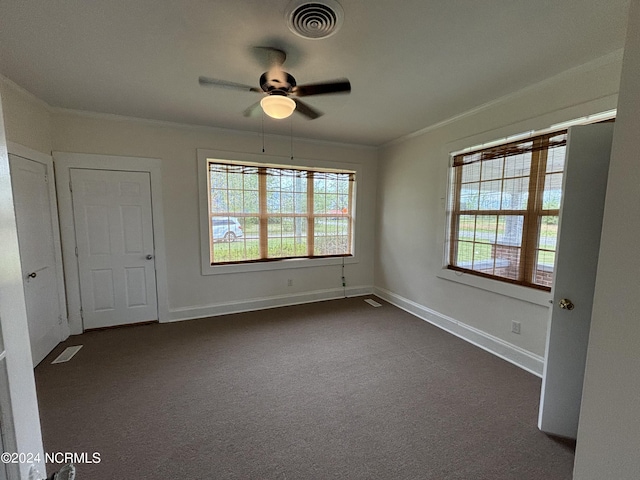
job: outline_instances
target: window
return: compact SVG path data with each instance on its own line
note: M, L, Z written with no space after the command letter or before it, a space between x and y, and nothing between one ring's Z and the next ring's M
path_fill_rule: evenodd
M296 258L343 257L352 255L353 233L353 196L355 180L355 171L315 169L300 167L242 163L218 160L207 160L207 179L210 265L273 261Z
M554 266L567 134L566 130L481 150L455 155L453 159L450 192L450 227L448 268L454 270L550 291Z

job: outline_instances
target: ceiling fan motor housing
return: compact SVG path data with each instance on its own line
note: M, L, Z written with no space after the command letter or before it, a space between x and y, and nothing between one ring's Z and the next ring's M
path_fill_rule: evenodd
M291 93L292 89L296 86L296 82L293 76L286 72L280 72L286 77L284 81L278 78L269 76L269 72L266 72L261 75L259 82L261 87L264 92L269 93L274 93L279 90L285 94Z

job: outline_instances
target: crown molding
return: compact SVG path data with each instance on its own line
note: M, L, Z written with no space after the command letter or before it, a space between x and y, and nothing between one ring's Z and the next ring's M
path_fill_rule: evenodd
M217 127L203 125L189 124L160 120L126 116L122 115L79 110L56 107L51 107L52 113L63 115L78 116L93 119L114 121L119 122L136 123L149 126L164 127L188 130L188 131L213 132L223 134L250 135L258 137L262 137L262 133L249 130L239 130ZM310 144L376 151L378 147L369 145L314 139L303 137L293 137L295 140ZM266 134L265 132L264 137L274 139L286 140L287 142L291 140L291 136L278 134Z
M531 91L547 86L561 80L583 72L587 72L617 62L621 63L623 57L624 49L622 48L575 67L570 68L539 82L524 87L516 91L490 101L466 111L411 133L402 136L378 146L381 149L402 143L408 140L438 129L463 119L477 114L502 103L508 102Z
M45 101L41 99L32 93L2 74L0 74L0 83L13 91L18 94L37 104L45 109L50 113L53 113L54 108Z

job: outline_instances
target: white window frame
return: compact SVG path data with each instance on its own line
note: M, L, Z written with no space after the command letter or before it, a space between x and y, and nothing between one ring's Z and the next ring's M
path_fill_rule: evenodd
M199 210L201 271L202 275L209 275L277 270L295 268L304 268L359 263L360 230L357 219L359 210L358 193L358 183L362 178L362 167L358 164L299 158L291 159L287 157L264 154L258 154L202 149L197 149ZM352 256L344 256L316 258L296 258L270 261L266 262L254 262L214 265L210 264L209 211L208 204L209 198L207 189L208 181L208 162L211 160L229 161L243 163L287 166L313 169L346 170L355 172L355 183L352 195L352 230L353 234Z

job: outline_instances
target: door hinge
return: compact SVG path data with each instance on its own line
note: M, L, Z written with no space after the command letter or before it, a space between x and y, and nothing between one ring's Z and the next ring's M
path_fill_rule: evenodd
M78 248L76 245L75 250L75 256L78 257Z
M44 179L45 183L48 183L48 174L45 173L44 175Z
M83 315L83 310L81 306L80 310L80 314L81 320L84 320Z
M70 179L69 184L69 188L71 192L73 191L72 187L72 183Z

